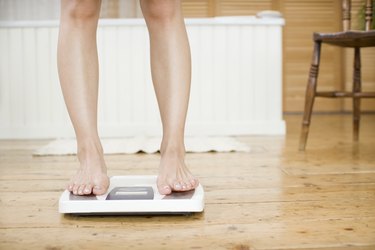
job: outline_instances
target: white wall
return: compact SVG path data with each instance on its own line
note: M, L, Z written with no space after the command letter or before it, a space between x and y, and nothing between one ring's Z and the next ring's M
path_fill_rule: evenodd
M0 0L0 20L48 20L57 19L59 15L59 10L60 10L59 6L60 0Z
M186 19L192 54L192 63L193 69L191 98L187 123L187 134L199 135L285 134L285 125L282 119L282 19L260 19L247 17L237 18ZM58 30L58 22L32 22L0 22L0 138L41 138L73 136L73 130L66 111L59 85L56 67L56 50ZM147 29L143 19L120 19L118 20L100 20L98 39L100 66L99 128L101 136L110 137L137 135L161 135L160 119L152 86L149 62L149 46Z

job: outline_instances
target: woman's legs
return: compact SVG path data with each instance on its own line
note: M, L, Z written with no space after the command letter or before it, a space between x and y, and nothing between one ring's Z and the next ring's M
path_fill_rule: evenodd
M150 37L152 78L158 102L163 128L163 138L160 150L161 152L161 159L158 180L158 188L160 193L164 194L168 194L174 191L187 191L195 188L198 184L198 180L190 173L185 164L184 159L185 154L184 139L184 131L190 91L191 71L191 65L190 50L185 26L181 10L181 4L180 0L141 0L141 8L146 21Z
M97 110L98 88L98 60L96 40L96 32L100 9L101 0L61 0L61 19L58 44L58 69L61 86L68 111L75 130L78 151L77 153L80 163L80 167L76 174L72 178L67 189L76 194L82 195L87 194L102 194L106 192L108 188L109 182L106 172L106 167L103 156L103 152L97 130Z

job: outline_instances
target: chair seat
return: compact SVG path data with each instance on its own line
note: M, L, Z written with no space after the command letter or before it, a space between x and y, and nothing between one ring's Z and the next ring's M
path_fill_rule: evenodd
M337 46L344 47L370 47L375 46L375 30L371 30L369 31L349 31L333 33L314 33L313 37L314 41L319 42L325 43Z

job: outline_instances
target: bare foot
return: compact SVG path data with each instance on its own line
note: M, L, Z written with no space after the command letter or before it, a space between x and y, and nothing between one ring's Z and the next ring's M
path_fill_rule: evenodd
M194 177L188 169L186 165L184 160L185 152L183 151L178 152L178 150L166 150L161 153L161 159L159 169L159 174L157 180L157 184L159 193L165 195L170 194L174 191L179 191L177 192L193 190L199 185L199 181Z
M109 179L107 175L106 165L104 161L103 152L100 142L98 143L89 142L81 146L78 151L78 158L80 162L80 167L75 175L71 179L68 185L67 189L71 192L76 195L88 195L92 194L99 195L106 193L109 186Z

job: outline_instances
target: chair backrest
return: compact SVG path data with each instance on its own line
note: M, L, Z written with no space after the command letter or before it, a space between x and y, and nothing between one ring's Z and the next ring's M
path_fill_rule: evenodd
M347 31L351 29L351 0L342 0L342 9L343 27L344 31ZM373 5L372 0L366 0L365 13L365 30L368 31L371 29L372 19L373 9Z

